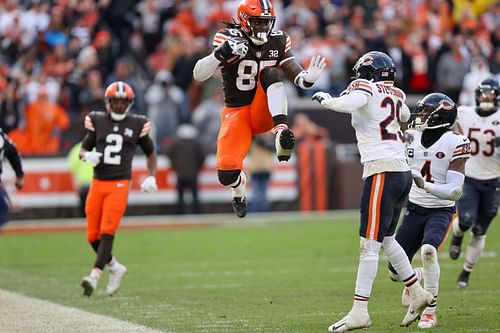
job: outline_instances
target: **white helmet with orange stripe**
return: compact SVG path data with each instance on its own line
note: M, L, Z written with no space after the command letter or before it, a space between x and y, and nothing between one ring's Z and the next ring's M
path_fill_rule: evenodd
M112 119L116 121L120 121L124 119L133 104L135 97L134 92L130 85L125 82L121 81L116 81L107 86L105 92L105 96L106 110L110 115Z

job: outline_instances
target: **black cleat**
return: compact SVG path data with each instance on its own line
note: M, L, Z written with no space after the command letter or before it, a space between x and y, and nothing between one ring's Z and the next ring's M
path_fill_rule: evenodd
M459 258L461 251L461 246L463 238L463 236L459 237L453 235L452 238L449 249L449 254L451 259L455 260Z
M276 146L277 150L277 156L279 161L287 161L289 160L295 145L295 137L292 131L288 129L283 129L279 134L279 138L278 138Z
M234 211L238 217L242 218L246 216L247 212L247 201L246 197L234 197L232 201L232 206Z
M456 284L457 288L460 289L464 289L469 287L469 280L470 272L468 272L464 270L462 270L458 277Z

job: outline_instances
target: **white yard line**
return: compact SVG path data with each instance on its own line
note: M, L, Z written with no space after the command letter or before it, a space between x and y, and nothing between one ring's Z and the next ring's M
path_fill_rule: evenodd
M129 322L68 307L42 300L32 298L0 289L0 304L2 304L2 308L0 312L0 332L19 333L63 333L67 332L78 333L107 333L112 332L129 333L164 333L164 332Z

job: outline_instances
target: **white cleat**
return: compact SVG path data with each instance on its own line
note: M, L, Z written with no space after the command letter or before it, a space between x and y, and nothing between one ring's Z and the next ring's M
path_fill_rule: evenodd
M353 310L351 310L346 316L337 322L333 324L328 327L328 332L338 333L367 328L371 326L371 320L368 312L364 312Z
M402 293L401 300L402 306L407 307L410 305L410 293L408 288L406 287L405 286Z
M86 296L90 297L94 291L97 287L98 279L90 275L82 278L81 282L81 286L82 286L84 290L83 294Z
M111 296L120 288L121 282L124 276L127 272L127 268L123 265L118 263L116 265L113 269L109 268L109 277L107 286L106 291L107 296Z
M410 302L407 313L401 323L401 327L407 327L419 317L427 306L428 306L433 302L434 298L432 294L421 287L415 294L410 296Z
M428 329L433 328L437 326L437 315L434 313L423 313L420 319L418 324L418 328L423 329Z

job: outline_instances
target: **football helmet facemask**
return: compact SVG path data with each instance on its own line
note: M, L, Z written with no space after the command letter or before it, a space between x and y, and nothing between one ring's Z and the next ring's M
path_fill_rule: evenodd
M353 69L355 75L354 79L363 79L374 82L385 81L390 81L394 82L396 77L396 67L392 59L386 54L382 52L376 51L370 51L359 58L355 65Z
M105 98L106 110L110 115L112 119L116 121L120 121L124 119L132 106L135 98L134 92L130 85L122 81L117 81L112 83L106 88L105 93Z
M420 131L424 131L428 129L447 128L453 127L457 116L457 108L455 103L447 96L441 93L432 93L427 95L422 99L417 102L415 109L412 115L414 119L410 127L414 128Z
M275 16L273 7L271 1L267 0L242 0L238 6L237 14L240 28L255 45L262 45L267 43L269 34L271 33L275 23Z
M496 112L500 104L500 85L499 81L494 78L488 78L481 81L478 86L475 90L475 99L478 111L483 112Z

